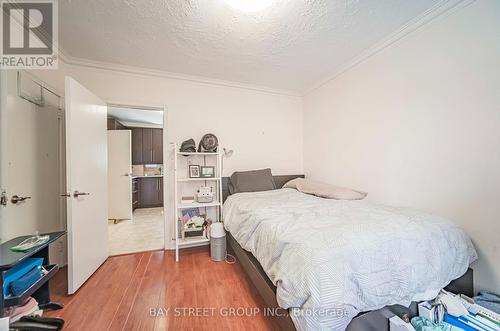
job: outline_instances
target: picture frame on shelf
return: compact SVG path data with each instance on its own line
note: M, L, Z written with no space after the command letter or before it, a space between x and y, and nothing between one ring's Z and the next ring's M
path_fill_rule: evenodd
M200 178L200 166L198 165L189 165L189 178Z
M205 178L214 178L215 176L215 166L201 166L200 173L200 177Z

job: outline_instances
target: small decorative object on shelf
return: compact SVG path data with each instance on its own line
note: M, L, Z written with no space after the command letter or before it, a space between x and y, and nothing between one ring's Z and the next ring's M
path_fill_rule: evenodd
M206 231L205 233L206 222L204 216L193 216L188 222L184 224L182 232L182 239L184 239L190 237L205 237L206 239Z
M191 153L196 152L196 144L194 140L192 138L182 142L180 149L179 148L180 152L186 152Z
M187 204L195 202L195 196L191 196L191 195L189 196L182 196L181 199L181 203L183 204Z
M204 135L200 141L198 148L198 152L217 152L218 145L218 141L217 137L213 134L209 133Z
M188 223L191 219L197 216L200 216L200 213L198 208L186 208L182 210L182 216L183 226Z
M202 178L211 178L215 177L215 167L213 166L201 166L201 170L200 174Z
M218 152L219 146L216 137L211 134L201 140L205 142L200 151L192 151L192 141L185 142L182 149L179 145L173 144L174 158L174 171L175 179L174 183L175 211L175 235L176 261L179 261L179 251L183 248L204 245L208 245L210 241L207 226L208 221L213 222L221 222L222 192L222 153Z
M200 166L198 165L189 165L189 178L200 178Z
M214 193L212 188L213 187L203 186L199 188L196 196L197 202L202 203L210 203L214 201Z
M202 216L193 216L185 225L184 227L188 229L191 228L202 228L205 224L205 218Z

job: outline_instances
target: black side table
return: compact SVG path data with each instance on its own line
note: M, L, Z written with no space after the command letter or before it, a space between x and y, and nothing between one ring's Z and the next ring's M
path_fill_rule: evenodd
M15 246L31 236L24 236L15 238L4 243L0 244L0 317L4 317L4 308L23 304L29 296L35 298L39 304L40 309L53 310L64 308L62 304L51 302L50 297L49 285L48 280L54 276L59 269L57 264L50 264L49 257L49 244L55 241L65 235L65 231L57 232L47 233L41 235L49 235L49 240L45 243L35 247L25 252L14 252L9 249ZM30 257L43 258L43 266L49 272L43 276L35 283L20 295L4 297L3 290L3 285L5 273L7 271L18 263Z

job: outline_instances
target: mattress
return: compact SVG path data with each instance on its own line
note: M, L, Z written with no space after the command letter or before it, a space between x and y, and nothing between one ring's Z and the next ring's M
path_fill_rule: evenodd
M281 189L265 192L239 193L229 197L223 205L223 219L226 228L243 248L254 255L276 288L277 301L282 308L289 309L293 322L298 330L345 330L351 319L361 312L373 310L394 304L408 305L413 301L430 300L450 282L464 274L477 255L469 238L459 227L442 218L406 208L398 208L374 204L364 201L344 201L324 199L304 194L292 189Z

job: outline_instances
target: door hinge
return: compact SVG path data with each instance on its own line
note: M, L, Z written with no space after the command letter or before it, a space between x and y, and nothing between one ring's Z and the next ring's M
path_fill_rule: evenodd
M6 206L8 201L6 191L4 190L2 190L0 197L0 205L5 206Z

